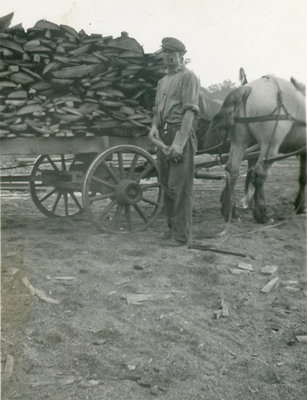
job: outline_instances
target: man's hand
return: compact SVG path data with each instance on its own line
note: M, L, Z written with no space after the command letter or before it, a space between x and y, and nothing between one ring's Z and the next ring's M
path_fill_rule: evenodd
M154 125L152 125L148 136L152 143L154 144L162 150L165 155L168 155L169 153L169 147L163 143L160 137L158 128Z
M180 144L173 143L169 149L169 153L170 157L173 161L177 162L182 160L184 146L178 145Z
M160 139L159 132L159 131L156 125L152 125L152 126L149 133L149 139L153 141L154 143L155 139L158 140Z

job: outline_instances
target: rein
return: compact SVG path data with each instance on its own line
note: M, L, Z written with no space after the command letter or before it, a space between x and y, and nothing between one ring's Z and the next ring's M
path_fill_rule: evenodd
M306 146L304 146L299 149L295 151L281 155L267 159L264 161L268 163L277 161L282 160L289 157L296 155L302 154L302 153L306 152Z
M272 113L264 116L246 117L234 117L234 121L240 123L254 123L258 122L275 121L291 121L299 125L306 126L306 122L304 121L299 120L295 118L290 114L286 114L281 115L277 114L277 115Z
M230 141L229 137L228 139L227 137L224 141L214 146L197 151L197 155L209 153L207 152L218 149L225 145L225 143Z

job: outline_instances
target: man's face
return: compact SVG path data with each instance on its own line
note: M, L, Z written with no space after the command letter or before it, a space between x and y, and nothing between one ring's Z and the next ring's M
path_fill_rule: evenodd
M179 66L181 62L180 57L180 53L174 50L168 49L163 49L163 58L164 62L167 66L168 67L173 67L175 68Z

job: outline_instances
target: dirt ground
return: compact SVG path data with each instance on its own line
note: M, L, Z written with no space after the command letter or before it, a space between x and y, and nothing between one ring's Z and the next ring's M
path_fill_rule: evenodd
M193 241L218 249L240 253L233 255L208 251L162 247L159 237L165 228L165 217L162 213L156 222L144 233L110 235L98 233L85 217L69 220L45 218L35 207L28 193L3 192L1 200L2 212L1 242L2 246L2 399L43 400L129 400L159 399L164 400L305 400L307 391L307 344L300 339L307 335L306 292L303 281L306 262L306 215L294 215L292 203L297 192L298 160L293 158L274 164L266 185L266 198L275 222L264 226L254 223L250 210L241 210L241 222L231 225L222 236L225 224L220 213L219 196L224 185L222 181L195 180L193 224ZM260 290L276 276L277 284L266 294ZM237 185L237 198L243 194L243 173ZM272 274L263 273L266 266L277 268Z

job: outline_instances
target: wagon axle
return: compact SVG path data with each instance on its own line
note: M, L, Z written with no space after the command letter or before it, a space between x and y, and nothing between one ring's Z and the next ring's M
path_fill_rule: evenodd
M84 174L78 171L71 171L59 172L55 171L43 170L40 177L42 186L53 186L58 189L71 191L72 190L80 190L82 181ZM38 178L37 176L30 179L30 180L37 180Z

